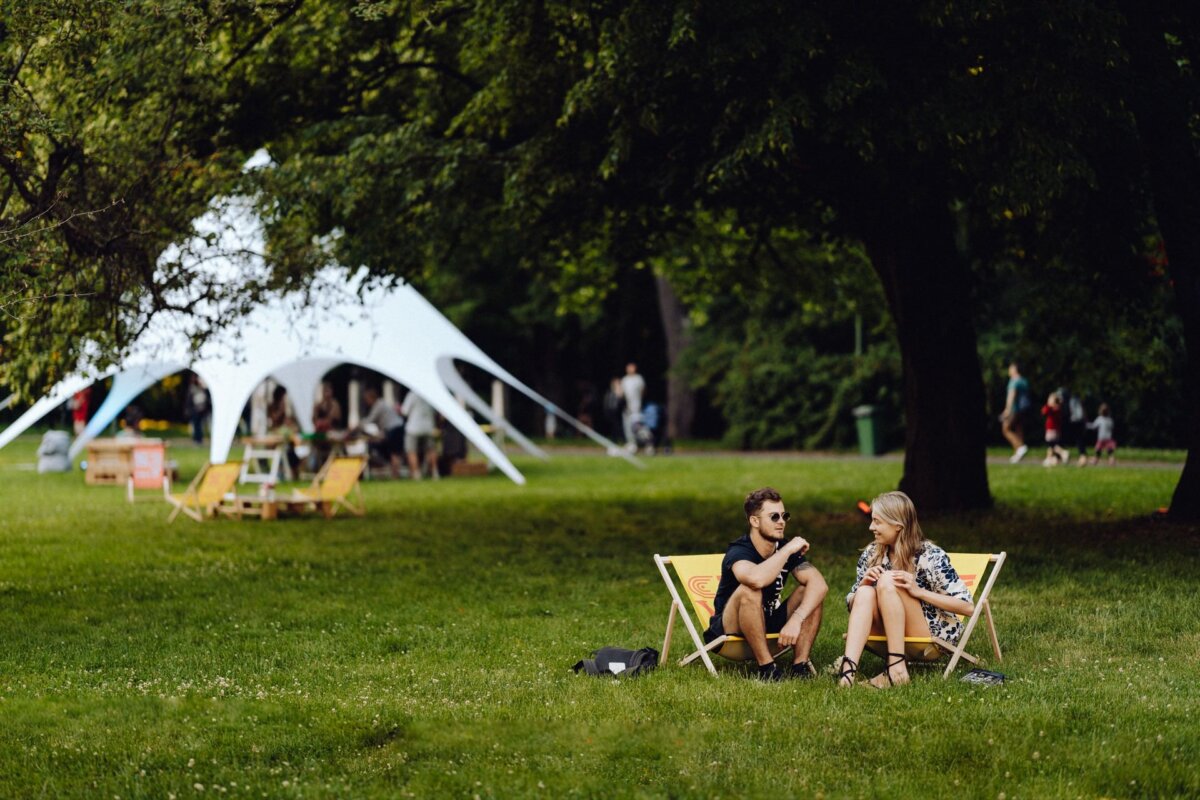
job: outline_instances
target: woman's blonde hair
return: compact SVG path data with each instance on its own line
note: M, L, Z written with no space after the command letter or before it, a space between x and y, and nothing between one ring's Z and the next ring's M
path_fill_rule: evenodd
M871 501L872 515L876 514L884 521L900 528L898 536L891 548L891 562L893 568L908 572L915 572L916 558L926 540L918 520L916 510L912 501L904 492L894 491L880 494ZM886 548L877 546L873 543L870 547L875 548L870 560L870 566L876 566L882 563Z

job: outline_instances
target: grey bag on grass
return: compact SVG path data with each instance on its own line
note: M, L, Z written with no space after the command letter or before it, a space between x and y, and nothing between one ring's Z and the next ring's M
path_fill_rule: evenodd
M592 676L617 675L634 677L653 670L658 666L659 652L652 648L644 648L636 650L614 647L605 647L593 652L594 658L579 661L573 668L576 673L583 671Z

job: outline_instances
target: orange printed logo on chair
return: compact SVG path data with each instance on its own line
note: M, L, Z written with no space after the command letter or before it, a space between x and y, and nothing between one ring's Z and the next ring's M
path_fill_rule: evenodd
M712 602L719 584L723 553L691 556L673 556L671 561L680 579L702 625L707 626L714 613Z

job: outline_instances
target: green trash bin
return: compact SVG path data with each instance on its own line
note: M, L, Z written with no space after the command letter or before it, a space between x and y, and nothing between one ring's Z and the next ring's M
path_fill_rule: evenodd
M854 408L852 413L855 417L860 453L865 456L877 456L884 453L880 417L877 407L870 405L861 405Z

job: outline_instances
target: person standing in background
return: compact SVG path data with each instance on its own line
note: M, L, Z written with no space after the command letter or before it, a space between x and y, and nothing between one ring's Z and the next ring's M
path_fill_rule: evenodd
M405 421L396 410L395 406L382 397L378 388L374 386L367 386L363 393L363 398L369 409L368 413L362 418L354 431L365 433L373 441L383 457L390 464L392 477L400 478L401 458L404 451L406 434Z
M1110 406L1106 403L1101 403L1098 410L1098 415L1087 427L1096 431L1097 441L1091 463L1097 464L1102 453L1108 455L1108 462L1110 466L1115 466L1115 460L1116 444L1114 436L1115 423L1111 415Z
M1008 368L1009 379L1006 392L1006 404L1000 418L1003 434L1013 448L1014 454L1010 459L1011 463L1018 463L1029 451L1024 439L1024 420L1032 407L1032 399L1028 382L1021 374L1018 362L1012 361Z
M637 448L634 427L641 420L642 404L645 391L645 380L638 372L636 363L631 362L626 365L626 374L621 380L621 386L625 404L623 415L623 429L627 450L633 453Z
M209 411L209 393L201 378L193 373L185 397L185 410L191 426L191 436L193 443L199 445L203 443L204 433L204 423Z
M76 436L82 434L86 426L90 413L90 401L92 390L91 385L77 392L72 398L70 403L73 423L73 428Z
M422 476L422 469L419 462L419 453L424 452L424 463L433 478L438 478L434 435L435 429L435 414L433 408L421 397L410 389L403 402L399 413L405 417L404 443L411 479L420 480Z
M603 413L606 426L606 433L613 442L619 444L623 443L623 419L625 404L620 377L613 377L603 399Z

